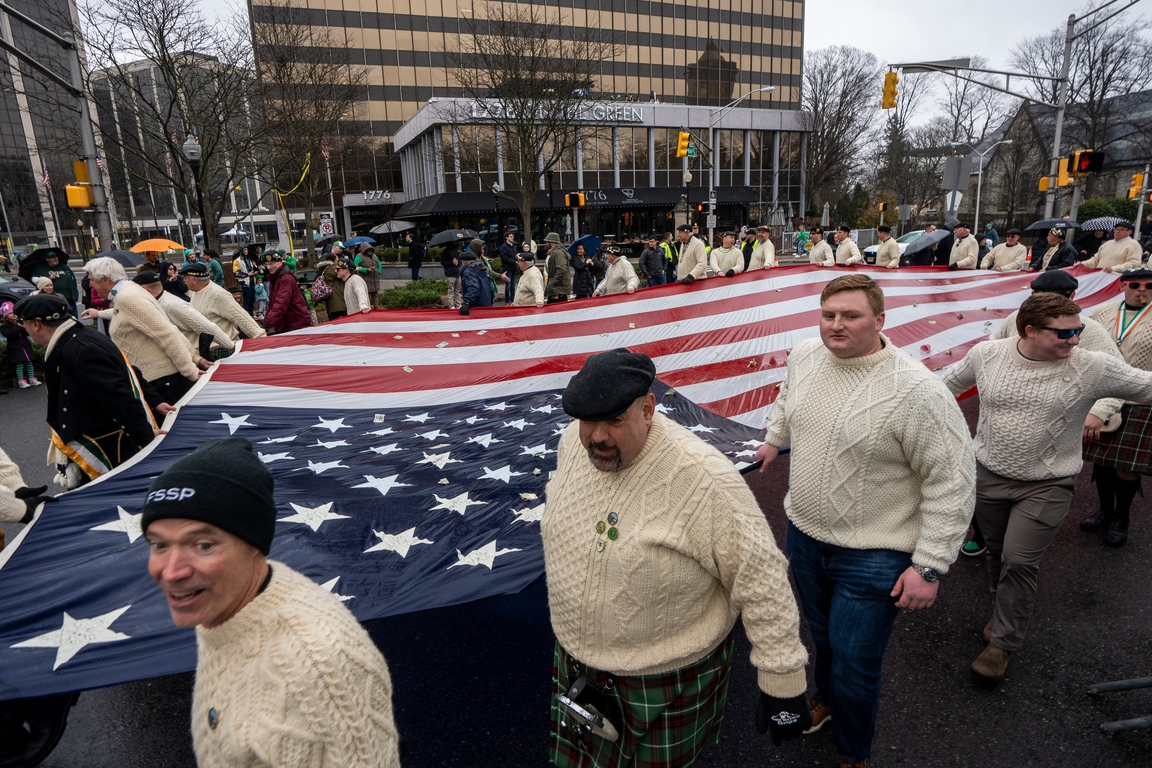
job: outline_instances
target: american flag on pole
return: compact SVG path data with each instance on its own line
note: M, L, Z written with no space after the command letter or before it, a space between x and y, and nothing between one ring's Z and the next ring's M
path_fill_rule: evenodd
M45 166L43 171L42 182L47 189L51 190L52 188L49 172L46 166Z
M0 593L10 597L0 615L0 699L35 696L116 684L195 668L195 635L172 626L166 603L146 572L148 549L139 527L141 503L153 477L210 437L246 437L275 478L278 522L272 554L333 592L362 620L448 605L520 590L544 573L539 524L559 437L570 421L560 409L560 392L590 354L619 347L645 352L657 363L657 409L691 429L742 466L752 460L794 344L818 333L819 292L840 270L799 266L545 307L476 309L466 318L451 310L373 312L288 334L242 342L242 350L204 377L168 424L169 433L123 467L49 505L0 555ZM888 338L935 371L956 362L1026 299L1034 274L862 268L886 289ZM1087 309L1118 296L1118 276L1074 267L1081 284L1076 299Z
M328 145L326 136L322 136L320 143L320 150L323 157L327 162L330 158L330 153Z
M104 170L104 155L100 154L100 150L96 150L96 167L100 169L100 170Z

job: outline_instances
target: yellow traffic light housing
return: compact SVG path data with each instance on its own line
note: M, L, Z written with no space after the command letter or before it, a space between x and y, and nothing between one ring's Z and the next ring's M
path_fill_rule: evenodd
M1050 189L1051 185L1051 177L1045 176L1040 179L1038 187L1039 192L1046 192Z
M68 207L74 209L83 209L93 207L93 201L90 186L66 185L65 189L66 193Z
M896 72L890 71L885 76L882 98L882 109L888 109L897 107L897 86L899 82L899 78Z
M1069 158L1062 158L1060 161L1057 179L1057 187L1063 187L1073 185L1074 181L1069 172Z
M690 139L690 134L684 130L679 133L676 157L680 158L688 156L688 150Z
M878 208L879 212L886 212L888 207L888 203L883 202L879 203Z
M569 193L565 195L565 206L572 208L580 208L585 206L585 195L582 193Z

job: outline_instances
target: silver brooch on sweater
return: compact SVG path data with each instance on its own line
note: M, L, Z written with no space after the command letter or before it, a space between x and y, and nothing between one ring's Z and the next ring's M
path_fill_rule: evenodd
M216 729L219 721L217 710L214 708L210 708L208 715L208 719L209 725L211 729Z

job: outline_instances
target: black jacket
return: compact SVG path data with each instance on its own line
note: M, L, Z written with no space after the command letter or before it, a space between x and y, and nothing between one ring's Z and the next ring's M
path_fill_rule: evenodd
M1048 266L1045 271L1049 271L1072 266L1076 264L1078 254L1075 248L1070 244L1065 242L1060 245L1050 260ZM1047 248L1040 250L1039 254L1034 253L1033 259L1030 268L1033 271L1040 271L1043 267L1044 254L1047 253Z
M0 320L0 334L6 341L7 360L11 363L16 364L32 363L35 359L29 336L27 332L22 326Z
M425 256L425 249L423 245L414 240L408 244L409 251L407 264L410 269L420 267Z
M76 323L64 332L44 364L48 400L47 421L65 443L84 435L99 437L124 428L130 442L140 449L151 442L154 436L152 423L146 413L144 403L137 399L130 377L126 360L111 340L103 334Z
M642 253L639 260L639 265L643 274L650 279L659 274L663 274L664 270L664 254L658 247L655 249L646 248Z
M446 278L452 278L459 277L459 265L452 262L458 257L455 245L449 244L444 249L440 260Z

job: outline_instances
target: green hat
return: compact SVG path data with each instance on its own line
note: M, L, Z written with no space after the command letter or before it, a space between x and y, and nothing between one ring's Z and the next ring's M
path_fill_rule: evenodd
M557 233L551 232L545 236L545 242L550 243L559 243L561 242L560 238Z

